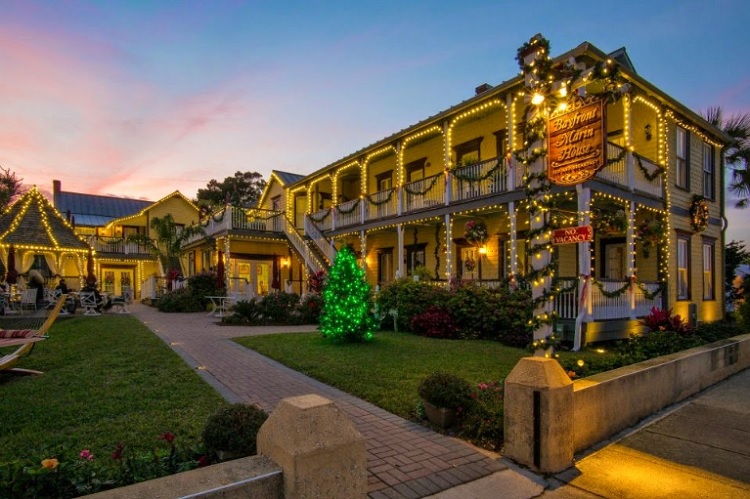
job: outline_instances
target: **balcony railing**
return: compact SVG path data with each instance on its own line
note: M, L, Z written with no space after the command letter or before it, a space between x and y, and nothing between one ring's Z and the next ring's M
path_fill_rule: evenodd
M445 204L445 175L441 173L429 177L408 183L403 186L402 202L403 212L409 212L429 208Z
M634 179L635 189L655 196L660 198L663 197L662 182L663 175L658 173L661 169L656 163L637 154L633 154L633 159L636 165Z
M366 205L365 212L365 217L367 221L380 219L397 215L398 213L398 203L399 199L396 189L391 188L376 192L365 198Z
M660 308L662 304L661 295L646 297L640 286L631 287L623 293L619 293L614 296L606 296L605 293L610 294L622 289L629 281L623 280L606 280L593 285L591 289L592 311L592 319L597 320L638 318L644 317L650 313L652 307ZM575 319L579 312L579 304L581 299L578 287L578 279L573 278L567 279L557 280L559 292L555 301L555 310L561 319ZM649 295L655 294L661 285L657 282L645 282L641 284Z
M197 234L188 239L188 244L208 237L213 237L225 233L230 230L250 230L264 232L283 232L283 224L281 220L283 216L283 212L279 211L258 209L245 209L237 207L230 207L229 212L225 207L209 215L200 222L200 226L203 230L203 234Z
M628 186L628 181L626 169L626 160L625 149L613 143L607 143L607 160L612 161L596 174L597 177L604 180L624 186Z
M507 190L506 171L502 159L495 158L475 164L461 167L455 170L452 175L453 181L453 200L459 201L478 198L503 192Z
M133 255L151 255L150 246L146 244L137 242L131 242L124 238L94 236L89 239L89 242L96 252L101 253L115 253Z

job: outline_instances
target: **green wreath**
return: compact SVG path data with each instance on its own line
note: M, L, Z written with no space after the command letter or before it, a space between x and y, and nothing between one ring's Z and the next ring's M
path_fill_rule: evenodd
M706 199L702 196L698 195L694 195L689 209L691 225L696 232L701 232L707 228L709 220L709 208Z

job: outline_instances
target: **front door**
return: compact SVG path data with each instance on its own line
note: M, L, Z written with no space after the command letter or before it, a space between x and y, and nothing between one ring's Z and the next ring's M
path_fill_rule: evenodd
M102 268L102 275L103 279L100 288L101 292L103 292L119 296L123 295L125 290L128 290L134 294L134 290L133 286L134 280L134 269L112 268Z

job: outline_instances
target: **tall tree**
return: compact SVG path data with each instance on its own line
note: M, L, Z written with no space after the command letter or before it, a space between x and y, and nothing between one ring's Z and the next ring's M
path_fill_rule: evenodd
M730 136L731 140L725 150L725 159L726 167L731 171L732 175L729 187L731 192L738 197L736 208L747 208L750 204L750 113L734 114L726 118L721 107L710 107L706 112L704 117L711 124L721 129Z
M733 289L735 274L737 267L742 264L750 264L750 251L745 246L744 241L737 241L733 240L725 246L725 267L724 271L725 283L725 290L728 294L732 303L737 297Z
M259 199L266 185L266 181L262 177L262 175L256 172L244 172L237 171L234 176L225 178L222 182L212 179L207 185L205 189L199 189L197 193L197 204L210 210L222 206L228 202L234 205L245 207L252 207Z
M0 212L4 210L18 196L23 193L22 186L22 179L17 178L16 174L9 169L0 166Z

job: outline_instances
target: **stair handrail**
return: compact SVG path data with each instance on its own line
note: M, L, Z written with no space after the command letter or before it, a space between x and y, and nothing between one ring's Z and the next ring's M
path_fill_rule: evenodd
M319 259L318 255L314 253L286 215L281 217L283 225L283 229L286 236L304 260L307 267L313 272L317 272L326 270L325 264Z
M323 234L308 215L305 215L304 224L305 234L311 238L312 240L328 260L329 264L332 265L335 259L337 251L333 245Z

